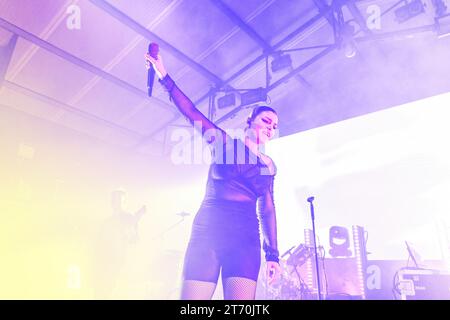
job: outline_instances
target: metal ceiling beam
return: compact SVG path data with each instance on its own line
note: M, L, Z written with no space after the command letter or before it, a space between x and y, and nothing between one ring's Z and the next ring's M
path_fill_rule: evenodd
M350 0L352 1L348 1L347 6L350 12L360 27L366 35L372 35L373 33L367 26L367 25L366 21L358 8L355 3L355 0Z
M289 79L295 76L300 72L319 60L336 49L338 47L335 45L331 45L308 60L298 67L294 69L286 75L268 87L268 91L271 91L285 82ZM217 120L214 124L219 124L228 119L241 110L243 106L238 106ZM141 143L138 144L141 145Z
M321 12L310 19L302 25L293 31L273 46L273 50L277 50L303 32L312 26L321 19L330 11L329 10ZM222 86L224 86L237 78L265 59L266 55L262 54L225 80ZM194 102L194 106L199 104L209 97L209 91ZM164 128L180 118L181 116L179 113L177 116L163 124L160 128ZM140 145L151 139L156 134L160 131L158 129L155 133L144 138L139 144ZM238 112L242 108L238 107L233 110L227 114L228 118ZM218 120L222 120L223 117Z
M329 23L332 28L334 28L335 24L335 20L334 16L330 10L331 6L327 4L325 0L313 0L314 3L320 13L326 12L325 17Z
M17 42L18 37L15 33L9 41L7 45L0 47L0 86L3 81L4 81L7 70L11 61L12 56Z
M70 130L75 132L78 134L82 133L81 134L86 136L95 141L101 142L102 143L106 143L112 146L117 148L119 146L116 144L111 143L111 141L106 140L88 133L77 131L77 130L52 121L48 119L42 118L22 110L20 110L8 105L6 105L0 102L0 110L4 109L8 110L8 113L12 112L16 112L18 114L27 116L38 121L45 121L45 123L51 123L49 124L59 127L57 128L62 128L65 130ZM129 147L121 145L119 148L123 148L124 152L128 152L129 148Z
M346 5L353 17L360 27L363 32L367 35L371 35L372 31L367 27L366 22L363 16L358 8L355 4L356 0L341 0L340 5ZM325 0L313 0L314 3L319 10L321 12L330 8L330 7ZM336 22L334 15L330 14L325 15L330 25L333 27Z
M314 56L308 60L298 67L294 69L286 75L275 82L269 86L268 91L271 91L299 73L300 72L334 50L336 47L332 45ZM243 107L237 107L217 120L215 123L218 124L226 120L233 115L239 111Z
M149 98L147 92L136 87L105 71L77 57L30 33L5 20L0 17L0 27L1 27L9 31L54 54L69 62L73 63L79 67L96 75L115 84L120 87L144 98ZM170 104L155 97L150 98L153 99L164 105L171 106L168 108L173 109Z
M192 59L180 51L140 24L106 1L102 0L90 0L90 2L105 12L150 41L156 42L160 47L169 52L178 59L189 66L208 79L213 82L218 86L221 86L223 82L220 78Z
M355 3L355 0L341 0L340 6L346 5L353 17L360 27L363 32L367 35L372 35L372 31L367 27L366 22L363 16L358 8ZM314 3L319 10L321 12L330 8L333 4L330 7L325 0L313 0ZM334 15L330 13L325 15L330 25L334 28L336 22Z
M391 39L402 37L408 38L409 36L426 32L436 32L436 24L429 25L425 25L417 27L405 29L389 32L378 34L373 34L370 36L366 36L354 38L356 42L363 42L380 40Z
M0 26L7 30L11 32L56 55L86 70L112 82L123 88L128 90L138 95L143 96L147 96L147 93L112 75L79 58L73 55L68 52L63 50L44 40L20 28L1 18L0 19Z
M251 38L261 47L266 54L272 53L273 49L259 34L244 21L229 7L225 3L220 0L209 0L214 5L234 23Z
M95 121L100 122L106 125L111 128L125 132L129 135L131 135L138 139L143 135L137 132L121 126L117 124L91 114L77 108L69 105L58 100L18 84L5 80L4 83L4 87L33 98L44 102L66 111L72 113L76 114L84 118Z
M436 24L426 25L418 27L380 34L373 35L356 38L355 39L356 42L363 42L381 40L396 38L401 36L406 37L415 34L427 32L436 32ZM336 45L330 45L329 47L322 51L288 74L274 83L269 87L271 91L272 90L286 81L297 73L303 70L321 58L330 53L334 50L337 49ZM242 109L242 107L237 107L232 110L217 120L215 123L218 124L226 120L234 115ZM170 124L170 122L164 125L165 126ZM143 139L149 139L147 137ZM204 98L208 97L206 95ZM176 119L180 118L178 116Z
M265 40L251 27L236 14L233 10L220 0L209 0L231 20L243 31L255 41L262 48L264 53L268 55L275 52L274 48ZM310 84L299 74L297 74L297 80L303 85L310 87Z
M279 79L275 82L269 86L268 91L270 91L274 89L288 80L299 73L300 72L319 60L337 48L337 46L335 45L330 45L330 46L312 57L301 65L294 69L290 72L284 76Z
M402 36L407 37L414 34L422 33L426 32L435 31L436 26L434 25L427 25L419 27L406 29L402 30L369 36L355 38L355 41L360 42L364 42L378 40L383 40L397 37ZM269 91L274 89L288 80L317 61L333 51L338 48L337 45L331 45L322 51L295 69L269 86ZM237 107L216 121L216 125L224 121L239 111L242 107Z
M323 18L323 17L328 11L317 14L295 30L293 31L273 46L273 50L278 50L284 45L306 30L312 26L318 21ZM256 65L263 60L266 56L264 53L242 68L234 74L225 80L225 84L230 82L234 80Z

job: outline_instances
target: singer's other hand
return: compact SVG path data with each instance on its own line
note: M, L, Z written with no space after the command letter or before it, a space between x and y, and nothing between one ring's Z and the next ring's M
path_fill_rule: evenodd
M154 69L159 79L160 79L164 78L167 74L167 73L164 66L161 55L158 54L157 59L155 59L152 57L151 57L149 53L146 53L145 56L146 62L146 66L148 70L150 67L150 62Z
M271 285L280 277L281 273L281 268L279 264L279 263L272 261L267 261L266 264L266 277L268 285Z

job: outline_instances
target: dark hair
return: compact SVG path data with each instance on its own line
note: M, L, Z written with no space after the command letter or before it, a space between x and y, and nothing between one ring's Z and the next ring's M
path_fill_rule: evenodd
M277 112L272 108L268 106L258 106L253 109L251 114L250 115L247 120L247 124L250 126L251 124L257 116L261 113L265 111L269 111L274 113L277 114Z

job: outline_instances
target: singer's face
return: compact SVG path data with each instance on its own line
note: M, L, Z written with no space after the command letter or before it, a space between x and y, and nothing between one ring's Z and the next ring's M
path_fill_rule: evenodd
M256 135L256 140L258 144L264 144L275 136L275 131L278 127L278 115L271 111L264 111L259 113L252 122L250 128L252 133Z

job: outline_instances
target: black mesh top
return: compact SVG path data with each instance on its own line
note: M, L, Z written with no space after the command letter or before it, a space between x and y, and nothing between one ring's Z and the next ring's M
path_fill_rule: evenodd
M171 99L182 114L189 120L191 124L202 132L206 141L210 144L213 154L213 161L210 167L204 201L229 200L247 204L252 202L257 204L257 211L264 239L263 248L266 254L266 260L278 261L276 218L273 196L273 186L275 173L271 173L267 165L256 155L239 139L233 139L224 131L208 119L196 108L192 102L178 87L167 74L160 82L169 93Z

